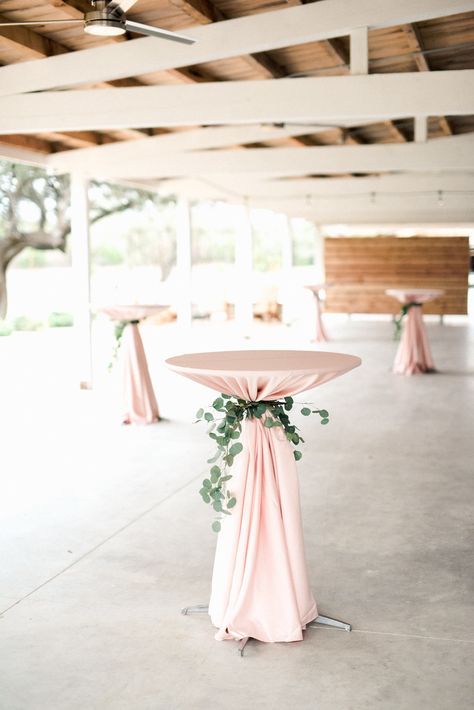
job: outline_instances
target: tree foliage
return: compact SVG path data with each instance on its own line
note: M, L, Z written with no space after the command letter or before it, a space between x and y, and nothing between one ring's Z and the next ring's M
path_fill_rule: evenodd
M42 168L0 160L0 318L5 318L7 307L7 289L6 278L7 268L15 257L28 247L36 249L58 249L65 251L67 238L70 231L70 183L68 175L49 174ZM92 182L90 192L90 222L94 223L113 214L131 209L142 209L148 204L157 204L163 200L155 194L135 188L99 182ZM174 254L167 254L166 261L173 259ZM163 271L169 270L168 262Z

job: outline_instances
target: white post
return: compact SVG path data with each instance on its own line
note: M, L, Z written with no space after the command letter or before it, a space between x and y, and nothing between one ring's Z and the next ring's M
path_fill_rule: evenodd
M282 302L282 322L287 325L292 321L290 317L291 311L290 305L288 302L288 295L290 294L293 262L293 234L290 216L282 215L282 230L283 234L282 243L282 266L280 291Z
M90 247L89 226L88 179L81 174L74 172L71 176L71 246L72 272L74 284L74 323L76 366L76 370L79 380L80 389L92 389L92 346L90 300Z
M368 54L368 27L360 27L351 31L350 36L350 73L354 75L361 75L369 73Z
M325 279L324 256L324 239L319 225L315 224L315 269L315 274L317 279L317 283L324 283Z
M176 230L177 248L177 255L176 260L179 288L177 304L177 321L180 326L190 327L192 322L191 283L191 269L192 265L191 252L191 216L189 200L183 197L179 197L177 204L177 226Z
M238 327L244 336L249 335L253 320L253 281L252 226L250 212L247 206L243 206L241 213L242 218L240 228L236 236L235 251L236 284L235 307L235 320Z
M414 141L418 143L427 141L428 133L428 116L414 116Z

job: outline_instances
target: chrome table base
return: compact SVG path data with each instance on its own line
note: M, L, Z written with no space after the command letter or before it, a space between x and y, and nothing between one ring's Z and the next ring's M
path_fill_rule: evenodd
M344 622L322 615L318 615L313 621L307 624L307 628L319 628L323 626L327 626L350 632L352 627L349 623ZM185 615L204 613L208 613L208 605L202 604L193 606L185 607L180 612ZM250 637L243 637L238 644L238 652L242 657L244 654L244 649Z

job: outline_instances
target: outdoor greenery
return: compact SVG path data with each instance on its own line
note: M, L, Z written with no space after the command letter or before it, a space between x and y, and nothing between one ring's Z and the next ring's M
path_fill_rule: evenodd
M204 503L212 505L215 512L220 515L229 515L237 500L228 488L228 483L232 477L229 471L233 464L235 458L243 449L242 443L238 441L242 432L242 422L246 419L261 419L265 428L282 427L288 441L296 447L304 440L298 432L298 427L292 424L287 413L293 409L294 401L292 397L286 397L282 400L247 401L227 394L221 394L208 410L200 409L196 414L197 420L209 423L208 434L218 448L213 456L208 460L208 464L212 464L208 477L202 481L202 486L199 492ZM323 426L329 422L328 410L312 409L306 405L300 410L303 415L319 414ZM211 528L216 532L221 531L221 521L215 518ZM300 460L302 456L301 450L295 448L293 454L296 461Z

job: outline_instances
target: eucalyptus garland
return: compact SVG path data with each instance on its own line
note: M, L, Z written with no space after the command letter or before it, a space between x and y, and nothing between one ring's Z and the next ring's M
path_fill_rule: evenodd
M232 477L229 471L233 464L235 458L243 449L242 443L238 441L242 431L242 423L244 419L262 419L265 428L281 427L290 443L296 446L304 440L298 432L298 427L290 422L288 413L293 408L294 402L292 397L276 400L249 401L225 394L221 394L208 410L199 409L196 415L197 420L209 423L208 434L218 449L206 463L212 464L208 477L202 481L202 486L199 492L204 503L212 505L214 511L220 515L229 515L237 500L228 489L228 483ZM312 409L306 406L300 410L303 415L319 414L321 424L326 425L329 421L329 415L326 409ZM221 530L221 521L217 518L212 524L212 528L216 533ZM296 461L302 459L302 452L295 448L293 454Z
M406 315L410 309L415 306L421 306L422 304L418 302L413 301L403 305L400 310L399 315L394 317L394 339L399 340L401 335L402 325L403 320Z
M109 372L113 367L114 363L116 362L121 345L124 330L126 326L130 323L137 323L140 321L131 321L124 320L115 322L114 331L115 342L113 348L111 360L108 365Z

